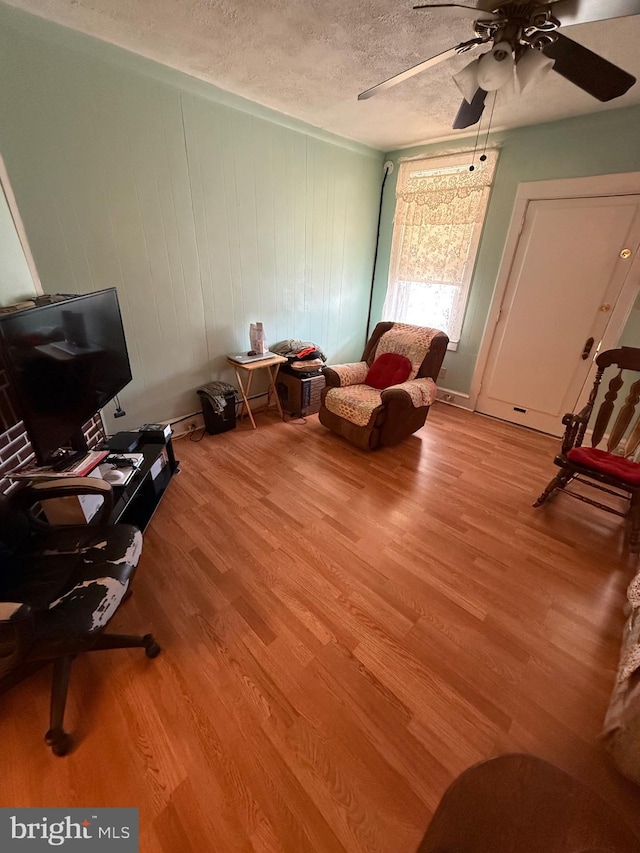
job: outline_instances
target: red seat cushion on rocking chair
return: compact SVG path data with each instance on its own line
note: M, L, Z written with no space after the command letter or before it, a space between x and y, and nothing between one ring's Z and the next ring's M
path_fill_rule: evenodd
M577 447L570 450L567 454L567 459L573 463L591 468L599 472L615 478L632 486L640 486L640 464L624 457L614 455L609 452L589 447Z
M380 390L383 390L393 385L405 382L409 377L412 368L411 361L406 357L400 354L394 353L384 353L376 358L369 370L365 379L365 384Z

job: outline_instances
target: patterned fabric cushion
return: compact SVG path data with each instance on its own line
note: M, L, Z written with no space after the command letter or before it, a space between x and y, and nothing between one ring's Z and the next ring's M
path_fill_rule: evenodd
M624 630L622 647L616 682L609 705L604 724L604 733L605 744L612 756L618 770L640 785L640 572L628 588L628 596L630 615Z
M390 386L405 382L407 380L412 368L411 363L407 357L394 353L385 353L377 357L369 370L365 379L366 384L378 389L384 389Z
M408 378L410 380L416 377L422 363L428 352L434 337L439 333L438 329L422 327L399 323L395 323L393 327L382 335L377 345L375 354L376 358L385 353L395 353L405 356L410 360L412 368Z
M627 625L626 641L623 646L617 678L618 682L624 682L640 669L640 571L632 581L627 590L628 608L630 613Z
M567 458L572 462L589 467L595 470L613 477L634 486L640 485L640 464L629 459L611 454L605 451L589 447L579 447L571 449L567 454Z
M375 409L382 404L382 391L363 384L359 384L343 388L333 388L328 391L325 400L325 405L328 410L358 426L368 426ZM417 379L387 387L384 391L402 390L408 394L415 408L429 406L436 399L437 387L431 378Z
M364 382L369 368L368 363L363 361L358 363L351 363L335 365L331 365L330 369L336 373L340 379L340 387L350 386Z
M358 426L367 426L375 409L381 405L381 391L364 384L357 384L342 388L332 388L327 392L324 403L327 409L338 416L343 418Z
M392 386L385 390L401 390L406 392L410 397L414 408L418 408L431 405L436 398L437 391L437 387L434 381L430 378L416 379Z

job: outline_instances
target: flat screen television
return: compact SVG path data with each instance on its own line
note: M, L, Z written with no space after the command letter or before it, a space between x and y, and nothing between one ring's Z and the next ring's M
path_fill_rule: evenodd
M24 421L38 460L42 464L49 460L53 453L70 442L75 449L82 449L82 426L131 381L132 377L116 289L112 288L0 316L0 334L4 359L20 414Z

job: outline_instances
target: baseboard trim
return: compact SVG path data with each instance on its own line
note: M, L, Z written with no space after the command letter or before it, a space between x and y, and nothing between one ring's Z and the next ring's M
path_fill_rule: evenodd
M468 410L473 412L473 408L470 402L470 394L459 392L451 389L438 387L436 400L440 402L456 407Z
M177 438L187 434L204 428L204 418L202 412L197 412L179 419L166 422L171 426L172 432L172 438ZM191 424L195 424L195 428L190 429Z

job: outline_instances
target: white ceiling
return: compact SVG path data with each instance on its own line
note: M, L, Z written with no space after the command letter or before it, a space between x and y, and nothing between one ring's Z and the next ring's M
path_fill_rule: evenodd
M470 61L470 56L456 57L366 101L357 102L357 93L472 36L472 20L447 11L412 11L412 0L6 0L9 4L141 54L244 97L337 134L386 151L426 141L467 136L471 132L450 130L461 98L450 75ZM496 106L493 123L495 129L516 127L640 103L640 82L621 98L603 105L553 72L533 91L508 104ZM640 15L568 28L565 33L640 78Z

